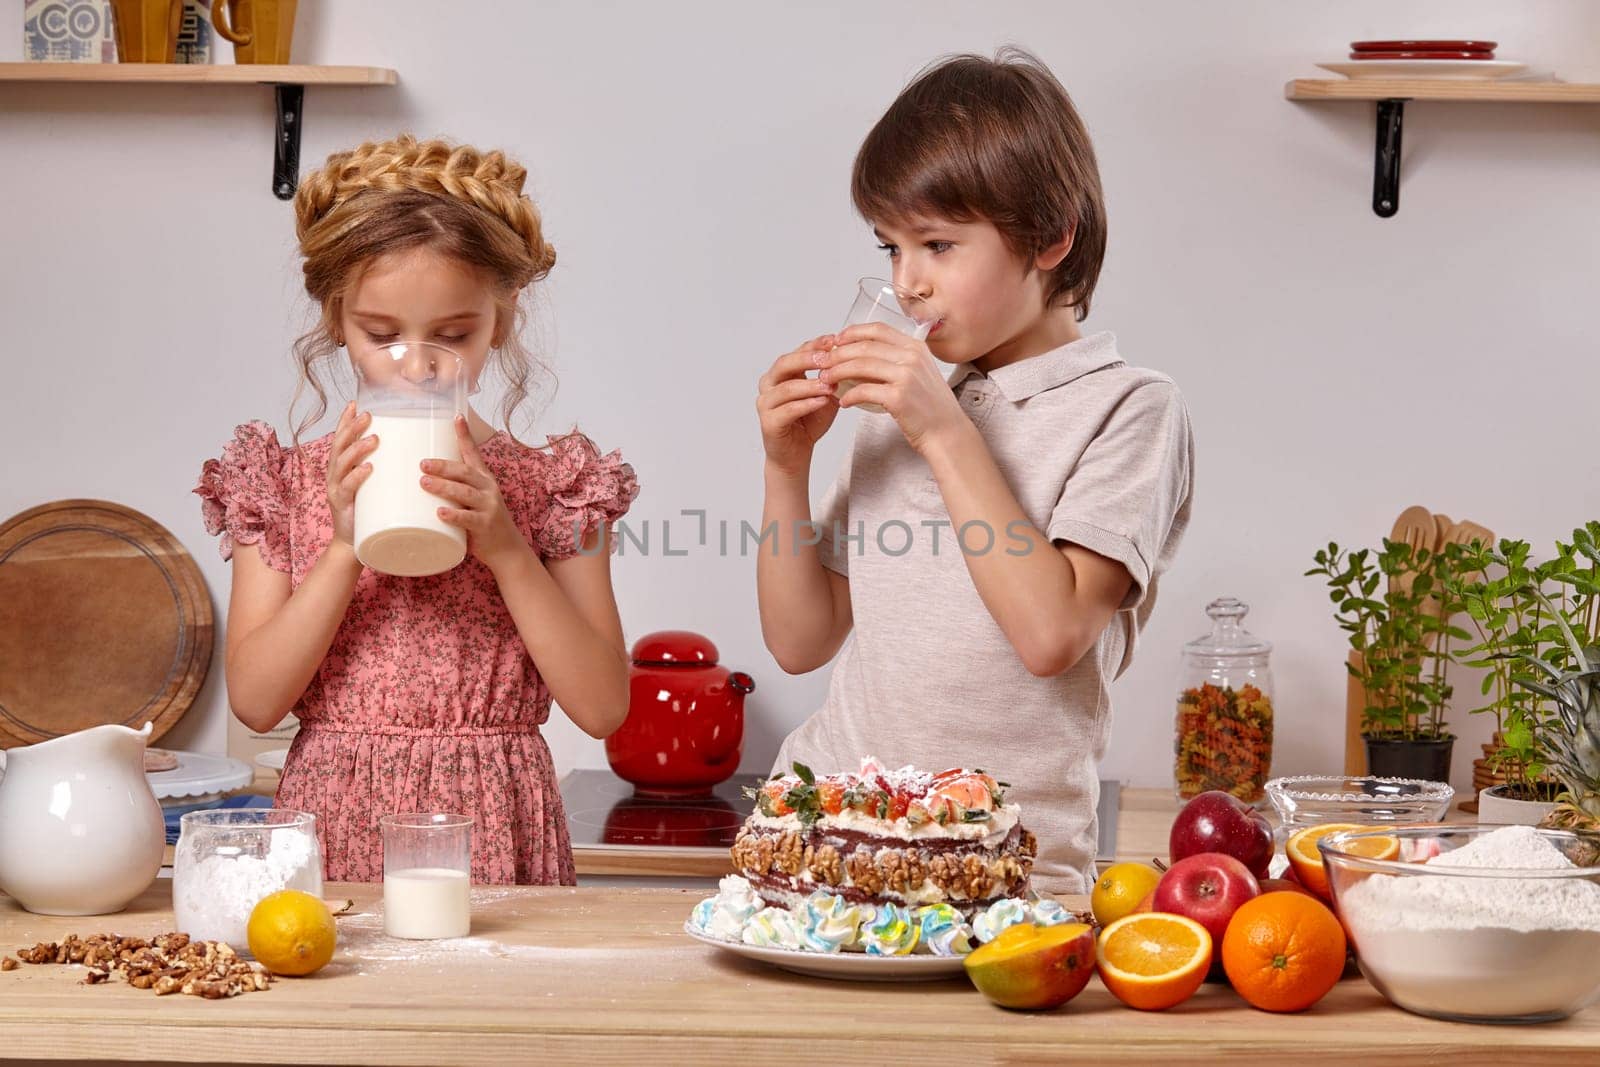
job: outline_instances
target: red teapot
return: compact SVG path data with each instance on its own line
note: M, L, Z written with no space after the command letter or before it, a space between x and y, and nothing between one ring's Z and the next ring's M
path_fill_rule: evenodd
M701 794L734 775L739 765L742 747L744 697L756 687L750 675L718 666L718 649L707 637L688 631L660 631L643 636L633 645L629 712L622 726L605 740L606 757L614 772L642 792L669 795Z

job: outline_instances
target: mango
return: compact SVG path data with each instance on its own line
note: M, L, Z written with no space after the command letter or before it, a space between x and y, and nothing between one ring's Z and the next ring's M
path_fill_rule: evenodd
M1009 1009L1040 1010L1056 1008L1072 999L1085 987L1096 966L1095 934L1088 924L1072 923L1043 927L1024 922L1007 928L994 940L974 950L964 960L964 969L976 988L992 1002Z

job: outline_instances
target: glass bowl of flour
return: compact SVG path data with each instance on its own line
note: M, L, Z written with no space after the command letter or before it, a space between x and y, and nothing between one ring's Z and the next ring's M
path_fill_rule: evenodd
M250 913L262 898L285 888L322 896L323 869L314 815L285 809L229 809L191 812L181 816L179 840L174 850L173 895L176 927L194 939L225 941L242 955L249 955L246 933Z
M1594 840L1569 832L1514 826L1434 825L1332 833L1318 841L1337 909L1354 946L1363 974L1387 999L1406 1010L1434 1017L1477 1022L1536 1022L1563 1018L1600 999L1600 868ZM1386 836L1400 840L1396 860L1367 859L1344 851L1355 840Z

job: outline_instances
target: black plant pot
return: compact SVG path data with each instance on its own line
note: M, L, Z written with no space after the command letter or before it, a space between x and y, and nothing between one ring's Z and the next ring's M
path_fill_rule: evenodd
M1364 736L1369 774L1380 777L1414 778L1449 783L1453 736L1434 740L1387 740Z

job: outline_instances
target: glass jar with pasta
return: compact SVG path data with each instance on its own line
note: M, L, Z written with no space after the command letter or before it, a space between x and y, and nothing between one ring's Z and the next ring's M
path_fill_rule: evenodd
M1224 597L1211 602L1205 610L1213 623L1212 631L1185 645L1176 715L1175 776L1177 797L1183 802L1205 791L1221 790L1251 804L1264 800L1264 786L1270 775L1273 729L1272 681L1269 660L1271 645L1249 633L1241 626L1249 606L1234 598Z

